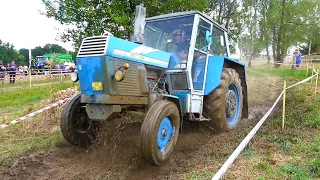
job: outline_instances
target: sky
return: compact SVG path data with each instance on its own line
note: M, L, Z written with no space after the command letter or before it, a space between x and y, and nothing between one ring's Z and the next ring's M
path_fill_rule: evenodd
M45 6L41 0L0 0L0 39L5 42L8 42L14 45L17 50L21 48L25 48L29 49L38 46L43 46L48 43L53 44L58 44L68 50L73 51L72 42L64 43L56 40L59 32L63 32L66 27L53 19L40 14L38 10L43 11L45 10Z

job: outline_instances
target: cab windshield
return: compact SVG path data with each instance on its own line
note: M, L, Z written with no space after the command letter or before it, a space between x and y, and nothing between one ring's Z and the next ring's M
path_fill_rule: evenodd
M144 38L144 45L150 47L167 52L172 53L179 53L183 51L188 52L189 50L191 36L194 16L187 16L185 17L181 17L169 19L165 19L156 21L146 22Z

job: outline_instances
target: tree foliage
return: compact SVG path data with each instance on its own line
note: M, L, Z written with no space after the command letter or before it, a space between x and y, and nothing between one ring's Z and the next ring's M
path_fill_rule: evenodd
M33 58L37 56L42 56L46 54L47 53L57 53L66 54L67 52L67 50L61 46L57 44L47 44L44 46L38 46L31 50L31 54ZM23 48L22 47L19 51L19 54L23 56L25 61L28 62L29 60L29 49Z
M70 41L74 42L75 49L79 47L83 38L91 36L102 35L106 30L118 37L129 39L133 29L135 10L136 5L140 4L143 0L111 0L107 1L101 0L89 0L91 1L83 0L45 0L46 10L43 14L50 18L53 18L63 24L72 26L60 35L60 40L65 42ZM147 12L148 17L165 13L190 10L199 10L201 11L205 9L207 4L207 0L173 0L169 1L157 0L151 0L147 1L144 1L144 6L148 7ZM119 30L119 27L123 27L124 30Z
M4 42L0 40L0 60L2 60L5 65L11 62L11 60L15 60L17 64L23 64L25 63L24 58L22 55L21 56L17 50L16 51L13 45L8 42Z
M310 40L315 38L320 29L319 24L319 1L303 0L244 0L244 5L246 17L245 27L241 36L240 39L242 39L240 46L243 51L249 51L249 55L244 53L250 59L252 53L261 53L263 49L266 50L268 57L269 55L269 47L271 46L274 61L283 62L284 58L288 55L288 50L290 46L297 45L304 43L308 43Z
M173 0L169 1L157 0L141 1L143 0L111 0L107 1L101 0L45 0L46 11L42 13L50 18L53 18L66 25L72 26L60 35L60 41L73 41L77 52L77 50L83 38L98 35L102 35L106 30L118 37L130 40L133 29L135 6L143 2L147 10L147 17L168 13L190 10L197 10L202 11L209 15L212 19L225 27L230 33L231 45L238 43L242 55L249 59L253 59L262 52L266 53L269 59L272 57L276 61L282 62L287 53L289 46L305 44L311 44L311 51L315 51L319 50L320 15L319 0L314 1L310 0ZM124 31L118 28L123 27Z

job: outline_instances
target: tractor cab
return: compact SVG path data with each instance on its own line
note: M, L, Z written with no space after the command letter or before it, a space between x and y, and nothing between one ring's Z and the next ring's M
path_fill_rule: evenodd
M207 74L207 70L211 71L214 69L208 69L208 63L211 56L223 56L228 57L229 53L228 40L226 30L203 14L196 11L192 11L190 12L175 13L148 18L146 19L146 23L144 37L144 45L156 49L167 52L171 54L168 70L165 71L168 77L170 93L179 96L188 96L183 98L188 100L187 104L189 108L184 112L201 113L201 105L203 102L203 95L205 95L205 85Z

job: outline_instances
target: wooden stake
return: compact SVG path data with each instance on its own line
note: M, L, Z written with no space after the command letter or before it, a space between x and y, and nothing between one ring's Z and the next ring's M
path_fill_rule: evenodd
M74 94L77 94L78 90L77 85L75 85L74 88Z
M313 72L314 68L314 64L313 66L312 71L312 77L314 74L314 70ZM313 77L311 80L311 84L313 81Z
M317 85L319 74L318 76L319 70L317 70L317 73L315 87L315 95L317 92Z
M308 71L309 67L308 66L308 62L306 66L307 66L306 76L308 76Z
M62 68L61 70L60 76L60 80L62 83L62 78L63 74L62 73Z
M284 81L284 87L283 102L283 106L282 121L282 129L284 129L285 115L285 100L286 96L285 98L286 90L286 81Z

